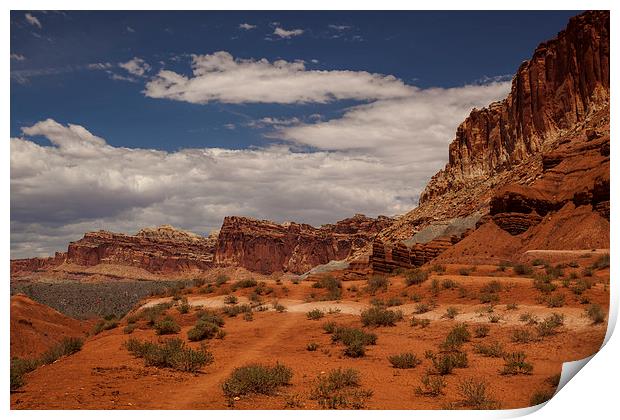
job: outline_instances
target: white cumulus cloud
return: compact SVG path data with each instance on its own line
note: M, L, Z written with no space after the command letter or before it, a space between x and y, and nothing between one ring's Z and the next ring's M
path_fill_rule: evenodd
M229 52L221 51L212 54L192 56L193 64L193 75L189 77L169 70L162 70L146 84L145 95L154 98L163 98L202 104L215 101L230 103L324 103L343 99L370 100L408 96L415 90L393 76L389 76L360 71L335 71L307 70L303 61L292 61L278 60L271 62L266 59L244 59L234 58Z
M131 74L137 76L144 76L147 72L151 70L151 66L141 58L135 57L128 61L123 63L119 63L119 67L124 69Z
M305 31L301 29L297 29L287 30L283 28L278 26L274 30L273 34L281 38L285 38L286 39L302 35Z
M26 13L25 16L26 21L31 25L34 26L39 27L37 28L42 29L42 25L38 18L30 13Z
M247 23L241 23L240 25L239 23L239 28L245 30L251 30L256 28L258 26Z

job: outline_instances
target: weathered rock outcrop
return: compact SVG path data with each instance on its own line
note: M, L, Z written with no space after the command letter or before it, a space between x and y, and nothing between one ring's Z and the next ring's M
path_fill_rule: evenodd
M102 263L124 265L141 268L154 273L167 273L187 271L197 269L207 269L213 265L213 255L215 244L215 237L206 238L187 232L176 230L170 226L163 226L155 229L146 229L139 232L135 236L101 231L88 233L81 239L69 244L66 258L66 262L84 266L94 266Z
M456 137L449 147L449 161L445 168L433 177L420 197L421 204L445 193L463 188L473 180L490 177L498 172L508 170L516 164L541 151L546 142L585 120L588 115L609 104L609 12L593 11L581 14L571 19L566 29L558 34L557 38L540 44L531 59L522 63L513 79L511 91L507 98L480 110L473 110L469 117L458 127ZM542 166L553 166L555 158L548 156Z
M242 217L226 217L219 234L215 255L216 264L226 266L230 265L243 267L249 270L264 273L284 271L298 274L306 272L313 267L334 260L345 259L354 251L367 245L377 233L392 223L392 219L383 216L373 219L358 214L353 217L317 228L309 225L289 222L281 224Z
M608 219L609 207L608 192L609 162L609 11L590 11L571 18L567 28L554 39L539 45L532 58L521 65L513 79L511 91L506 99L492 104L481 110L474 110L458 129L449 151L449 163L432 178L422 194L419 206L401 217L378 236L387 244L411 239L418 232L451 219L477 213L485 216L480 221L492 219L515 235L537 224L540 216L557 211L571 200L577 205L590 205L600 215Z

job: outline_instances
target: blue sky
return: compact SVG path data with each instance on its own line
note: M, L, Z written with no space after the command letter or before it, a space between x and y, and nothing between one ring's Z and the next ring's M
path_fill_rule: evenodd
M20 128L47 118L86 126L115 145L175 150L180 148L209 146L240 147L263 144L262 130L243 128L243 122L265 116L300 117L318 113L328 116L336 115L352 103L294 106L209 104L205 106L146 98L141 93L145 84L113 80L103 72L84 69L88 64L125 62L137 56L142 58L156 70L163 67L190 73L189 55L228 51L235 57L295 60L306 60L308 68L326 70L360 70L396 76L406 82L423 88L432 86L451 87L475 82L485 77L512 75L522 60L527 59L538 43L555 35L575 12L565 11L541 12L181 12L102 12L32 13L41 23L42 28L29 24L24 17L25 11L11 13L11 52L26 57L23 61L12 60L11 71L55 71L59 74L28 77L26 82L11 84L11 136L18 135ZM287 40L273 35L275 21L286 29L301 28L305 33ZM252 30L239 29L240 22L257 26ZM349 27L341 31L333 25Z
M202 234L218 229L225 215L237 215L282 221L293 220L317 225L333 222L356 213L398 215L413 209L428 179L445 165L455 130L472 109L504 98L510 90L510 79L522 61L528 59L538 44L555 36L576 12L60 12L12 11L11 20L11 256L49 255L89 230L100 229L132 233L143 227L167 223Z

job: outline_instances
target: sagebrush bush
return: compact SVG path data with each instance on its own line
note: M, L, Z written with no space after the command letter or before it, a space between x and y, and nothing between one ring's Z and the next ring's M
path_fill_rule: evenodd
M486 382L473 378L468 378L459 383L458 388L461 398L462 398L460 402L463 406L474 409L494 409L499 408L499 403L493 399L491 397L488 393L488 385Z
M531 342L534 338L530 330L524 329L523 328L519 329L513 330L511 338L513 342L523 344Z
M319 375L310 393L310 398L317 401L320 407L329 409L346 408L360 409L364 407L366 402L372 395L372 391L363 389L358 389L360 385L360 376L358 371L353 369L345 369L339 368L330 371L327 375Z
M235 305L227 306L222 309L222 312L229 317L233 318L240 314L240 313L244 313L251 312L252 310L251 306L247 304L243 304L239 305Z
M107 330L110 330L117 327L119 324L118 320L113 319L109 320L102 319L104 320L101 320L93 327L92 334L95 335Z
M532 396L530 400L530 404L531 406L535 406L546 402L552 398L554 394L554 392L552 391L544 390L540 390L535 392Z
M451 330L442 344L441 343L441 348L446 351L459 351L463 343L470 341L471 336L466 323L460 323L455 326Z
M201 340L214 338L220 330L220 327L216 324L210 321L202 319L199 319L195 326L190 329L187 334L189 340L192 341L201 341Z
M396 354L388 357L388 359L394 368L403 369L409 369L414 368L422 362L415 354L408 352L406 353Z
M10 391L14 391L22 387L25 383L23 376L28 373L33 371L42 364L38 359L30 359L12 358L10 362Z
M447 311L442 315L442 318L453 319L457 316L459 312L457 308L453 307L449 307L445 310Z
M314 342L310 342L312 343L308 343L306 347L307 351L315 351L319 348L319 344L318 344Z
M335 332L337 327L337 325L335 322L331 321L323 324L322 328L326 333L331 334Z
M458 368L464 368L468 366L468 360L466 352L454 351L455 352L441 353L437 355L432 353L425 355L431 360L434 371L440 375L447 375L452 373L453 369Z
M319 309L314 309L306 313L307 319L312 320L318 320L324 317L325 315L325 313Z
M585 311L586 314L591 320L594 324L599 324L605 321L606 317L606 315L601 306L597 304L591 304Z
M503 288L502 284L498 281L496 280L492 280L485 284L481 289L481 293L497 293L502 292Z
M137 328L137 324L135 323L128 323L123 330L124 333L126 334L130 334Z
M229 281L229 277L226 275L224 274L220 274L216 276L215 281L216 286L221 286L225 284Z
M423 318L418 318L414 316L413 315L409 324L413 327L420 326L421 328L425 328L429 326L431 321L429 319Z
M65 356L71 355L81 350L83 343L83 339L76 337L64 337L60 342L49 349L42 354L40 358L40 364L50 364L62 357Z
M161 335L175 334L180 331L180 327L174 319L170 316L166 316L161 320L157 322L154 327L156 334Z
M446 386L446 382L444 378L440 376L428 375L424 375L421 379L421 386L416 387L415 394L420 395L432 397L436 397L444 393L443 391Z
M430 305L426 303L418 303L414 308L414 313L418 314L422 314L430 311L431 309Z
M449 290L453 290L458 288L459 286L459 284L455 281L451 279L444 279L441 284L444 289Z
M187 298L182 298L177 308L179 312L179 313L184 314L189 313L191 307L189 303L188 302Z
M476 343L474 346L474 352L482 355L486 357L490 357L497 358L503 357L504 353L503 346L498 342L495 341L488 344L480 343Z
M369 293L373 294L379 291L387 291L389 285L389 281L386 277L381 275L375 274L370 277L367 282L366 288Z
M396 322L402 320L403 316L402 311L395 311L378 307L372 307L361 312L361 321L364 326L394 326Z
M274 366L270 366L258 364L251 364L236 368L221 386L225 396L232 398L250 394L272 395L278 388L289 384L293 374L292 369L277 362Z
M536 327L538 333L540 337L544 337L556 334L558 328L564 324L564 314L553 313L537 324Z
M601 256L592 264L592 269L600 269L609 268L610 264L610 256L609 254L605 254Z
M228 295L224 297L224 303L226 304L233 305L238 303L238 298L234 295Z
M522 275L531 275L533 271L531 266L526 264L518 264L512 267L515 274Z
M259 284L258 283L255 279L251 278L246 279L240 280L234 283L231 287L231 289L233 292L239 289L255 287Z
M479 325L475 327L474 332L474 336L477 338L482 338L487 337L490 330L489 326L483 325Z
M504 363L504 367L500 374L505 375L514 375L523 374L528 375L532 373L533 369L533 365L525 360L527 357L525 353L521 352L513 352L511 353L507 353L503 355Z
M409 270L405 273L405 282L407 286L417 285L422 283L428 279L428 273L422 269L417 268Z
M546 296L543 301L547 306L548 307L552 308L556 308L564 306L565 302L565 298L564 294L558 293L556 294L551 294Z
M313 285L313 287L318 288L323 288L327 290L327 296L323 299L328 300L337 300L341 298L342 292L342 285L340 280L335 278L331 275L327 275L317 280Z
M500 299L498 294L492 293L480 293L479 295L479 299L481 303L485 304L499 302Z
M167 367L182 371L191 372L197 372L204 366L213 362L213 355L202 346L198 351L188 347L183 340L177 338L169 339L160 344L131 338L125 344L126 349L135 356L144 359L146 366Z

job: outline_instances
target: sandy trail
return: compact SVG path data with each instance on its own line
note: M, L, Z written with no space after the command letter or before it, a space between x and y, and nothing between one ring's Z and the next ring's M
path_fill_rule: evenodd
M451 305L441 304L429 311L422 314L415 314L418 303L408 303L390 308L394 310L400 310L406 316L414 315L417 317L437 321L445 319L444 315L448 307L455 307L458 311L456 317L450 321L478 323L489 323L490 315L500 315L499 325L523 326L523 322L518 319L522 313L529 313L541 320L552 313L564 314L564 326L569 329L579 329L591 327L591 322L584 314L583 308L568 307L550 308L540 305L520 305L514 310L507 310L505 305L496 305L493 312L489 313L486 309L490 305L478 304L455 304ZM336 311L343 314L354 315L360 315L362 311L371 307L372 305L365 303L349 301L329 301L309 302L293 299L278 299L278 302L286 307L286 312L293 313L306 313L314 309L318 309L325 312ZM192 306L199 306L212 309L220 309L227 306L224 302L225 295L215 297L188 297L188 304ZM142 308L152 306L159 303L170 302L171 298L159 298L147 302ZM249 298L238 296L239 304L250 303ZM270 302L263 303L270 312L274 310Z

